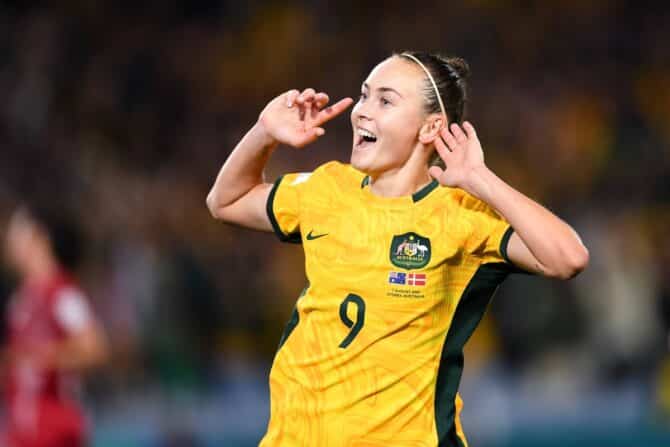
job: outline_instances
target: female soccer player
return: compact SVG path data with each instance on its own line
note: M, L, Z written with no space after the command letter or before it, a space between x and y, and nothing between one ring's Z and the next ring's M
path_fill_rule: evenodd
M263 168L279 143L301 148L325 134L321 125L343 112L353 101L348 97L327 108L328 96L312 89L288 91L271 101L225 162L206 201L214 217L233 224L276 233L282 241L303 243L308 285L300 296L279 345L270 374L271 418L261 446L467 446L458 417L462 403L457 393L463 366L462 348L480 320L496 288L510 271L525 271L563 279L571 278L587 266L588 252L573 229L554 214L505 183L486 166L474 126L462 120L466 96L467 65L463 60L422 53L394 54L374 68L363 84L360 99L352 110L353 144L350 164L327 162L310 173L287 173L272 184L264 182ZM436 152L443 164L433 163Z
M7 259L22 282L11 298L8 311L9 341L3 352L6 362L1 371L6 375L5 383L7 424L5 438L0 437L0 445L11 447L79 447L87 444L87 428L83 412L78 402L78 376L84 371L101 363L107 355L107 342L102 329L91 310L87 299L70 272L79 257L79 233L75 224L60 211L39 207L21 207L12 215L6 237L6 251Z

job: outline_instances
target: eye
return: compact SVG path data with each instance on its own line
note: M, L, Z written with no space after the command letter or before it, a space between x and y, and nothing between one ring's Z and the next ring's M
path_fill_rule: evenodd
M383 106L391 105L392 103L387 99L381 96L380 101Z
M359 97L359 101L363 101L363 100L367 99L367 94L365 92L361 92Z

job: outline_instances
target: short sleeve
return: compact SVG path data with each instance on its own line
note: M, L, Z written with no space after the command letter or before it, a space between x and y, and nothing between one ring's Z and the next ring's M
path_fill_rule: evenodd
M465 200L461 215L468 221L470 230L465 245L466 252L472 256L477 258L483 263L496 263L503 262L513 266L507 255L507 245L514 230L510 224L491 207L483 201L471 197Z
M58 325L67 333L77 333L86 327L89 323L91 319L91 314L88 303L82 292L75 288L66 288L57 293L54 305L54 317Z
M302 191L307 181L310 177L312 173L292 173L283 175L276 180L269 195L266 208L268 217L272 225L274 232L282 242L301 243L300 226L300 206Z

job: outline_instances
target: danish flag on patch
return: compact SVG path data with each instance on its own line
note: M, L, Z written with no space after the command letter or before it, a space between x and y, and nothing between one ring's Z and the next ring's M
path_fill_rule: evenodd
M426 284L426 274L424 273L408 273L407 276L406 284L408 285L421 286L425 286Z

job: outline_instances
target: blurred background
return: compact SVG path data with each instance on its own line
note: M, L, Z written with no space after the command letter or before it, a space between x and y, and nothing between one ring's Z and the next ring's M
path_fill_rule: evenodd
M670 446L670 238L670 7L667 2L584 0L506 2L493 0L385 2L175 0L87 1L0 1L0 231L3 235L9 214L22 200L40 195L75 209L90 243L79 275L112 342L112 361L87 377L85 401L94 426L94 447L185 446L253 446L262 438L269 414L267 375L282 331L305 281L301 247L281 243L271 234L254 233L212 221L204 199L221 164L270 99L289 88L316 87L333 97L356 96L369 70L395 50L418 49L465 57L471 66L469 117L478 129L490 168L512 185L551 208L578 229L591 253L589 269L568 283L524 276L512 276L499 290L488 313L466 351L463 424L472 446ZM269 182L285 172L306 171L332 159L349 161L351 130L347 115L328 125L328 134L308 150L278 150L266 170ZM0 301L4 303L16 283L4 263L0 269Z

